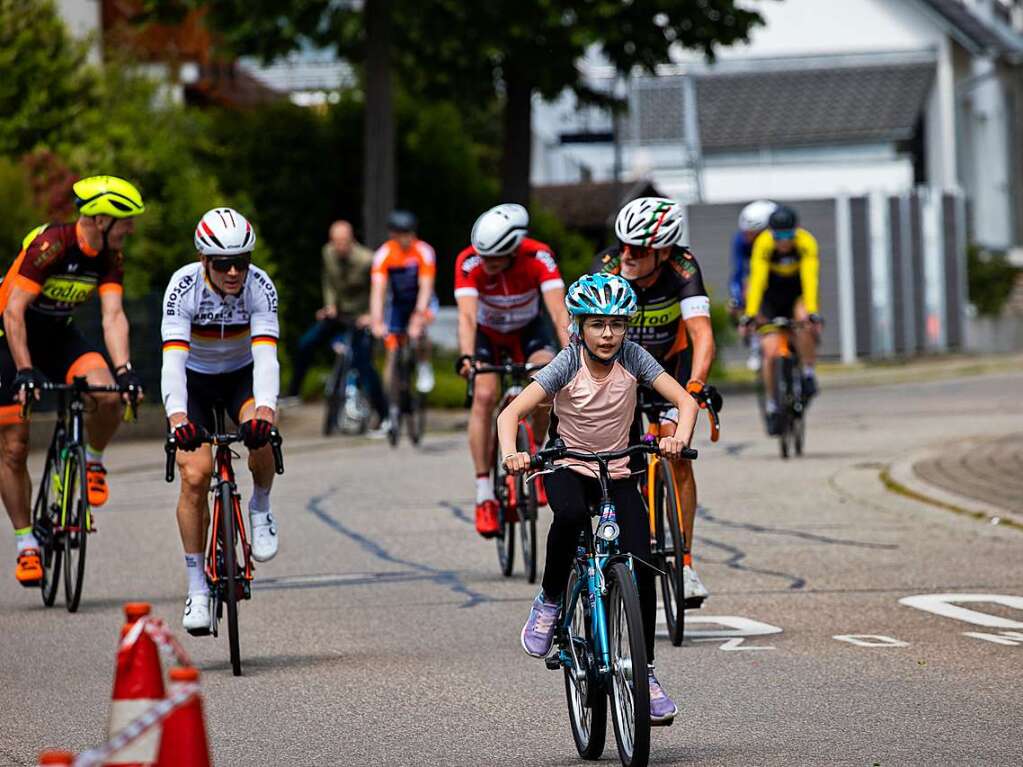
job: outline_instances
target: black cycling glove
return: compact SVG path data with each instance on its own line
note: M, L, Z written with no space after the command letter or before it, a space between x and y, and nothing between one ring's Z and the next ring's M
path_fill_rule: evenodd
M15 392L23 390L28 394L40 388L46 379L40 372L33 368L23 368L18 370L17 374L13 382L13 387Z
M174 429L174 438L178 448L190 452L195 450L200 447L207 436L206 430L202 427L190 421L186 421Z
M269 443L272 427L272 422L262 419L250 419L241 424L239 430L239 434L242 438L243 443L251 450L262 448Z
M141 394L143 389L142 384L142 380L135 370L129 365L125 365L118 368L116 375L116 384L126 393L133 393L137 396Z

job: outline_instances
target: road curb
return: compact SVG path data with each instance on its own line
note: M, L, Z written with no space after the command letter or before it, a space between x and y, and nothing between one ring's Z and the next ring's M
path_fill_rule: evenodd
M981 500L958 494L932 484L919 477L914 470L914 465L937 454L939 450L931 448L912 453L901 460L888 465L880 474L880 479L889 491L937 507L990 524L1013 528L1023 532L1023 515ZM942 451L948 451L948 445L943 445Z

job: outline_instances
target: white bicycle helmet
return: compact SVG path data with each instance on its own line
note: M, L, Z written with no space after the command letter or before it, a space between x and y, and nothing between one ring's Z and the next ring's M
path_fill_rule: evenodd
M515 251L526 235L529 219L528 213L522 205L511 203L498 205L486 211L478 217L471 230L471 243L477 254L484 257L495 257L507 255Z
M758 232L767 228L770 217L777 207L776 203L766 200L757 200L745 206L739 214L738 225L740 230L748 232Z
M685 224L681 206L673 200L665 198L646 197L636 199L626 204L617 215L615 223L615 232L619 241L624 244L647 247L661 248L687 244Z
M246 218L232 208L222 207L209 210L201 218L195 231L194 242L198 253L205 256L219 256L243 254L252 252L256 243L256 235Z

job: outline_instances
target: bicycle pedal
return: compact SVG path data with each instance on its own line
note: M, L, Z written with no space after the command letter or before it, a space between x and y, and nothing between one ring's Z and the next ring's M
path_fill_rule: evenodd
M187 629L187 633L193 636L199 637L204 636L208 636L212 633L209 627L205 627L203 628Z
M652 728L653 727L670 727L674 723L675 719L673 716L671 719L668 719L659 721L651 720L650 724Z
M554 671L556 671L562 668L562 664L558 653L553 653L545 657L544 661L547 669Z
M684 600L684 609L689 610L693 610L700 609L705 601L705 597L692 597Z

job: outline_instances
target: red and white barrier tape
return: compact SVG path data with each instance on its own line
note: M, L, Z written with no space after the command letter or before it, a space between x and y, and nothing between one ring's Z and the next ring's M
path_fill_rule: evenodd
M163 721L173 712L187 703L199 693L199 686L193 682L176 685L175 691L167 698L158 702L130 722L105 744L83 753L76 757L72 767L99 767L111 756L137 740L144 734Z
M164 622L160 619L147 616L136 621L122 640L120 646L121 651L126 649L136 642L143 630L153 639L165 660L173 661L176 665L191 666L191 660L187 653Z

